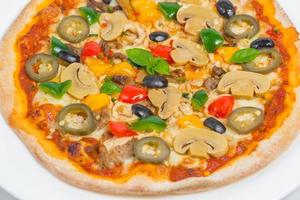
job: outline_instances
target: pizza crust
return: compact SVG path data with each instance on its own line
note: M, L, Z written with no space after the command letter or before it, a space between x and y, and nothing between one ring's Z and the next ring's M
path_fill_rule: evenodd
M76 170L72 164L67 159L63 160L57 159L46 153L38 142L36 138L26 133L20 129L12 127L15 132L26 145L40 163L56 176L68 183L78 187L93 191L104 193L119 194L142 195L156 195L174 193L187 193L207 190L231 183L251 174L264 167L273 160L288 147L291 142L295 139L300 128L299 122L300 118L299 112L300 108L300 88L295 88L296 98L295 105L288 119L286 119L282 127L276 131L270 139L262 141L256 150L249 155L239 159L232 165L219 170L208 177L190 178L177 182L156 182L145 176L136 176L125 183L116 183L103 179L98 179ZM15 102L18 97L16 94L16 87L14 84L14 71L16 65L14 47L15 41L19 33L23 30L24 26L36 13L36 8L44 0L32 0L11 27L1 42L0 47L0 52L6 52L5 57L0 57L0 78L0 88L1 92L0 96L1 102L0 107L2 114L8 123L10 120L10 116L14 111L22 108L15 108ZM292 26L287 16L276 2L277 14L277 18L286 26ZM23 98L22 106L27 105ZM300 50L299 42L298 49Z

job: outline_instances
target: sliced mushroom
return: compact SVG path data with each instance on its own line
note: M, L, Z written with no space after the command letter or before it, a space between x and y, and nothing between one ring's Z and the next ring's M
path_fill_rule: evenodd
M124 27L127 21L127 19L123 12L119 11L112 13L106 13L102 14L101 18L101 22L103 25L100 31L102 39L106 41L110 41L114 40L122 34Z
M74 63L70 65L61 73L61 81L63 82L67 80L71 80L72 81L72 85L70 89L69 88L68 93L76 98L81 99L82 99L86 96L92 94L97 94L99 89L97 86L97 80L95 76L90 72L86 66L79 63Z
M263 94L269 90L270 86L270 80L264 75L258 73L242 71L233 71L225 74L221 80L218 85L218 91L224 93L230 93L236 96L243 97L252 97L256 94L259 95Z
M207 53L202 46L192 41L185 39L177 39L173 41L173 48L176 48L171 52L171 56L175 63L179 65L183 65L188 63L188 62L195 66L201 66L206 65L209 61L208 55Z
M131 4L130 0L117 0L118 4L120 5L122 9L130 20L135 20L136 18L136 16Z
M222 27L222 22L218 15L208 8L198 5L190 5L186 6L182 6L179 10L177 14L177 21L181 24L185 24L185 31L193 35L198 35L200 31L204 28L208 27L213 28L219 31Z
M225 136L214 132L207 129L201 128L189 127L181 130L175 138L173 145L174 145L174 149L177 153L184 154L189 152L191 156L200 157L208 159L211 156L216 157L220 157L225 155L228 151L228 142Z
M168 118L175 112L179 105L181 97L181 94L177 88L170 86L168 88L164 89L153 89L149 90L148 95L148 96L150 100L153 105L159 108L159 110L158 114L162 119L166 119Z

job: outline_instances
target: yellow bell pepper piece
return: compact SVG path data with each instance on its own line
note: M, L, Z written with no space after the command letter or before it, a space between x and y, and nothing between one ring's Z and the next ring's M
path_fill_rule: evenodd
M202 68L196 67L194 67L190 65L186 65L185 68L185 75L187 80L191 80L202 79L205 77L208 72L208 69L205 67L200 67Z
M187 115L185 116L184 116L177 120L177 125L181 128L192 127L203 128L203 124L201 120L198 116L194 115Z
M217 49L215 56L215 60L222 62L230 63L230 60L234 53L239 50L237 47L221 47Z
M156 9L148 9L143 12L139 14L138 19L139 22L144 24L151 23L155 23L159 18L160 20L161 15L160 11L159 11Z
M161 14L157 7L157 4L152 0L131 0L131 4L133 9L137 14L137 19L140 23L147 24L152 24L156 22L161 16Z
M94 111L99 110L109 105L110 103L110 97L106 94L98 94L94 95L90 95L86 97L83 101L83 103L87 105Z
M150 0L131 0L131 4L133 9L134 9L135 12L140 13L141 13L148 9L154 9L152 8L156 9L157 7L156 3L154 1Z
M102 60L90 57L89 57L87 58L86 58L85 62L87 65L90 71L91 71L98 77L106 74L106 72L110 70L111 68L112 70L112 65L110 64L104 63Z
M136 76L136 72L132 66L128 63L127 62L123 62L121 63L120 63L112 67L112 69L107 71L107 74L113 76L113 75L124 76L134 77Z

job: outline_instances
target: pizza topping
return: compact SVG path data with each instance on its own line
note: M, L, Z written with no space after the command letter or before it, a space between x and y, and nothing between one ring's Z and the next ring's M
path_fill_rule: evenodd
M65 93L69 90L72 84L72 81L68 80L66 81L61 83L51 82L45 82L40 84L39 86L40 88L44 93L49 94L55 98L57 99L61 99Z
M220 15L226 18L228 18L233 17L236 13L234 6L231 1L227 0L218 0L217 5L216 3L216 7Z
M253 37L258 33L260 29L258 21L253 17L249 15L244 14L242 15L237 15L230 18L225 24L224 30L226 35L234 39L252 38Z
M125 15L122 12L118 11L117 12L111 13L105 13L101 15L101 29L100 34L101 32L101 38L106 41L112 41L114 40L121 35L124 29L127 19Z
M163 14L166 19L171 20L173 19L174 20L176 19L176 15L181 6L176 2L160 2L159 4L158 2L158 7Z
M163 89L153 89L149 90L148 96L153 105L159 108L158 115L163 119L168 119L178 108L180 101L182 95L178 89L172 86L167 87L169 88Z
M250 48L247 48L236 51L234 54L233 54L230 61L233 63L241 64L246 63L248 63L254 60L260 53L260 51L256 49Z
M146 118L153 115L153 113L150 109L143 105L139 104L135 104L133 105L132 106L132 113L139 117L140 118Z
M210 53L214 53L216 49L223 45L224 41L224 39L216 30L212 29L202 29L202 31L200 33L200 37L203 43L206 50Z
M196 43L190 40L186 39L177 39L173 41L173 46L174 50L171 53L172 60L177 64L180 65L184 65L188 63L198 67L205 65L209 62L208 56L203 47Z
M152 137L146 137L139 140L134 143L134 153L137 159L142 162L146 163L150 163L157 164L161 163L167 159L169 159L168 158L170 154L170 149L168 145L165 141L158 137L150 136Z
M192 127L203 128L203 124L200 118L196 115L186 115L182 117L177 120L177 125L181 128Z
M170 36L168 33L160 31L155 31L157 32L153 32L149 34L149 39L154 42L162 42L168 39Z
M263 38L259 38L253 41L250 45L251 48L259 49L270 48L274 48L275 46L275 45L274 41L270 38L265 38L265 37Z
M193 35L197 35L202 29L207 27L208 26L213 29L220 30L222 26L221 20L220 19L217 14L208 8L198 5L192 4L187 6L183 6L178 10L177 17L177 21L181 24L185 24L185 31Z
M248 98L253 97L256 93L256 95L260 95L266 93L269 89L271 85L270 80L264 75L252 72L238 71L232 71L225 74L219 83L218 87L218 91L222 93L230 93L235 96Z
M104 93L110 95L116 94L121 92L122 90L117 84L110 80L105 80L105 81L102 86L100 90L101 93Z
M58 72L59 66L58 62L56 58L50 55L45 54L41 53L43 54L37 54L33 56L26 62L25 67L26 74L33 80L37 82L44 82L48 81L52 79L56 76Z
M227 153L228 149L228 143L226 137L222 135L206 129L200 128L188 127L180 130L174 141L174 149L177 153L184 154L188 152L192 156L204 158L208 159L211 156L215 157L219 157L223 156Z
M109 125L109 131L116 137L125 137L132 136L136 135L136 132L135 132L129 128L129 126L124 122L118 122L110 121L108 127Z
M228 120L228 125L240 134L246 134L254 130L263 123L264 118L264 114L263 110L260 109L255 107L242 107L236 109L229 115Z
M210 117L203 121L204 126L205 126L210 129L221 134L225 133L226 131L226 129L224 125L218 120L212 117Z
M148 94L148 93L147 89L131 85L127 86L125 86L122 90L121 95L120 93L119 99L121 102L133 104L137 103L146 99Z
M98 111L105 107L107 107L110 103L110 97L108 95L104 94L93 94L95 95L90 95L86 97L86 98L82 100L83 103L87 105L94 111Z
M82 99L88 95L93 94L97 94L99 90L97 85L97 81L95 76L88 70L86 66L79 63L74 63L70 65L61 73L61 81L71 80L72 81L72 85L70 89L69 88L68 93L76 98L81 99Z
M60 37L69 42L74 43L78 43L84 40L88 37L90 30L88 22L82 17L73 15L74 16L70 16L63 18L63 19L58 26L57 31Z
M168 81L165 77L157 75L150 75L146 76L143 80L143 84L148 88L153 89L164 88L168 87Z
M63 133L67 133L73 135L79 136L83 136L91 134L96 128L96 120L93 113L89 107L84 104L71 104L71 105L64 107L59 113L57 117L57 122L60 129Z
M165 130L167 126L166 122L158 117L156 116L148 116L150 117L143 118L138 120L131 125L131 128L136 131L143 132L153 132L151 131L161 132Z
M227 117L231 112L233 108L235 102L235 98L232 96L222 96L218 98L211 103L209 104L208 109L209 114L214 116L218 118L227 118Z
M247 63L243 64L242 66L244 70L263 74L268 73L279 67L282 63L282 57L280 53L276 49L272 48L265 48L259 50L260 54L254 61Z
M67 51L63 50L58 53L58 58L59 58L64 61L68 63L69 64L74 63L78 62L76 63L80 62L80 56L70 51Z
M51 54L58 57L59 53L62 51L70 51L69 47L57 38L53 36L51 38Z
M86 43L85 43L81 53L82 60L83 59L84 61L86 57L95 57L99 56L100 53L102 53L102 50L100 46L97 42L91 41Z
M203 108L208 99L208 95L204 90L200 90L196 92L193 96L191 101L193 109L196 111L200 111L201 108Z
M79 10L81 14L82 15L84 16L87 21L88 21L89 25L91 25L98 22L100 17L100 15L97 11L92 8L88 7L83 7L79 8Z

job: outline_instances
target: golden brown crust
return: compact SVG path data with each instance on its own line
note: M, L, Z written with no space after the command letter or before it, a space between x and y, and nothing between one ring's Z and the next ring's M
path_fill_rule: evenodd
M216 172L209 177L191 178L176 182L156 182L151 179L144 176L137 176L125 183L117 183L92 177L75 169L73 165L66 159L57 159L46 153L35 137L25 132L19 127L12 126L17 134L43 166L44 166L55 175L66 182L79 187L89 190L106 193L121 194L144 195L156 195L170 193L184 193L202 191L221 186L238 180L253 173L262 168L277 157L293 140L297 135L297 131L300 127L299 121L300 117L298 110L300 110L300 88L295 89L296 97L296 101L290 116L285 121L282 127L276 131L270 139L262 141L255 152L253 152L248 156L243 157L237 161L232 166L228 166ZM24 26L36 12L36 8L44 0L32 0L12 26L4 38L0 45L0 52L6 52L5 57L0 57L0 76L2 77L0 80L1 100L0 109L5 119L9 122L11 114L20 107L15 108L16 105L26 105L25 101L18 104L15 103L23 98L17 99L21 94L16 95L16 86L14 83L14 72L17 65L14 44L18 34L23 30ZM280 7L277 4L277 18L285 25L291 26L291 23Z

